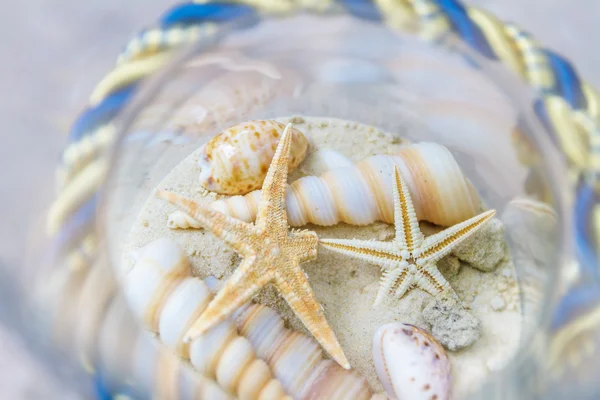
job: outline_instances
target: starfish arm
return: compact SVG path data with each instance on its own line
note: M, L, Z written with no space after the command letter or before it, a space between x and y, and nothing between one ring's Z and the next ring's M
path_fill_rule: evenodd
M285 128L281 136L275 153L263 184L261 197L258 208L256 222L256 226L262 229L268 229L284 226L287 232L287 224L286 197L288 169L292 135L288 129L293 125L290 123Z
M247 255L249 251L248 247L250 239L253 233L253 229L252 225L226 215L220 212L202 206L192 200L168 191L161 190L157 192L157 196L167 201L186 213L217 237L224 241L237 252L242 255Z
M294 247L293 253L298 254L297 261L299 263L311 261L317 258L317 250L319 239L316 233L311 231L297 231L293 232L290 232L288 240L288 247Z
M418 255L420 264L429 263L434 263L449 253L453 248L461 243L492 219L495 214L495 210L490 210L462 222L426 238Z
M340 365L346 369L350 369L350 365L333 331L329 325L326 319L321 306L317 301L313 292L309 285L306 275L301 269L298 264L295 268L289 269L275 279L275 283L282 296L292 309L296 315L329 355Z
M242 262L213 299L197 320L192 325L186 334L184 340L191 341L217 325L219 323L226 319L240 307L252 299L255 294L271 280L272 275L267 274L256 265L256 257L251 256L244 259Z
M396 235L395 241L400 244L401 248L411 252L422 244L424 237L420 229L417 217L410 194L408 186L401 175L397 166L394 166L394 212Z
M432 296L438 298L441 294L445 294L449 297L458 301L458 297L449 283L439 271L434 263L429 263L422 266L418 267L418 271L415 277L414 282L415 286L423 290Z
M376 307L380 305L384 298L393 293L396 297L401 298L409 288L412 282L412 275L408 275L408 270L405 265L404 267L391 269L384 271L380 280L380 286L375 299L373 306Z
M320 239L320 244L327 249L343 254L347 256L365 261L379 266L385 270L393 268L400 262L402 262L402 258L399 251L393 242L385 242L351 239L353 240L337 239Z

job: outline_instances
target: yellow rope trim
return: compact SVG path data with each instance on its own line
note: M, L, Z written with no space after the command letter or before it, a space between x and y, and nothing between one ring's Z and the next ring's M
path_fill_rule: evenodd
M560 145L570 162L579 169L587 167L589 155L586 138L587 134L576 121L572 115L572 110L567 102L563 99L557 96L550 96L544 99L548 114L560 143Z
M401 30L407 32L416 32L419 27L418 18L409 0L375 0L376 5L384 16L386 24L391 28Z
M47 228L48 234L53 235L58 232L66 217L75 209L85 202L100 186L108 170L108 164L106 158L101 158L96 160L78 173L68 186L66 186L60 195L51 206L48 213Z
M143 59L134 61L119 66L106 76L95 88L90 98L90 103L92 106L97 104L109 94L127 85L155 72L166 64L172 57L172 52L165 52L163 53L158 53Z
M63 154L63 163L58 167L57 174L57 189L60 191L70 182L80 169L86 166L91 161L109 147L113 143L116 133L114 126L111 124L100 126L96 131L86 136L79 141L71 144L67 147Z
M600 95L597 90L588 84L584 82L582 86L585 97L587 101L587 111L592 118L597 122L595 123L600 123Z
M468 8L468 15L480 28L487 39L496 55L515 73L519 76L525 77L525 69L517 47L513 41L507 36L504 25L501 21L485 11L474 8Z
M436 4L428 0L408 0L408 2L412 7L415 13L420 18L420 31L419 36L426 40L436 40L451 30L450 24L445 16Z
M553 72L549 65L549 62L546 56L541 50L539 43L524 33L517 27L508 23L505 27L506 34L511 38L515 45L520 50L522 60L525 67L525 75L529 83L536 88L542 90L547 90L553 87L555 80Z
M250 6L264 13L278 15L287 14L291 14L297 11L299 7L294 0L233 0L233 3ZM212 0L194 0L194 3L203 4L213 2ZM330 1L322 1L326 4L330 3Z

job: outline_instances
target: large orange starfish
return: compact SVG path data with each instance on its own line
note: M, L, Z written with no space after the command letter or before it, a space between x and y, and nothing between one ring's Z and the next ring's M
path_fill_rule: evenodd
M186 334L185 340L191 340L207 331L228 317L238 308L250 300L261 288L270 283L274 285L298 317L321 345L342 367L349 369L350 365L333 331L327 322L322 309L310 287L306 275L299 265L303 262L315 259L317 255L318 237L314 231L289 231L285 203L285 198L289 159L291 136L288 132L292 124L288 124L283 133L265 179L256 222L252 224L238 220L211 209L205 208L193 201L166 191L159 191L157 195L173 204L198 221L201 225L234 249L244 259L203 313Z

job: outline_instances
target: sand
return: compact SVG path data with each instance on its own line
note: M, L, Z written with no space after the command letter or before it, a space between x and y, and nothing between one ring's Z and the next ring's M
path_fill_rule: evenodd
M389 299L376 309L372 307L380 275L380 268L320 248L318 259L303 265L315 293L352 366L366 377L374 390L383 390L373 367L371 352L373 335L379 326L396 321L429 328L422 316L422 310L432 298L422 290L414 289L401 299ZM448 353L453 368L453 394L458 398L479 387L486 376L500 369L514 354L519 344L522 320L516 274L505 246L500 246L504 253L498 266L490 272L483 272L451 255L440 262L440 269L472 314L481 321L482 334L479 340L469 348ZM162 236L172 237L185 249L194 267L194 273L203 278L210 275L225 280L239 263L239 257L209 233L202 230L172 230L167 227L167 216L176 209L163 201L151 196L143 207L131 230L125 249L123 267L124 273L131 265L129 253ZM311 151L324 148L336 150L355 162L373 154L394 152L403 142L399 137L366 125L330 118L305 118L295 118L296 127L308 136ZM167 175L159 187L189 197L206 204L223 197L205 191L198 184L197 151L185 159ZM394 234L393 227L384 223L376 223L363 227L356 227L343 224L332 227L306 226L322 237L391 240ZM287 305L269 286L255 300L275 308L293 328L307 333ZM290 182L302 176L322 173L319 163L311 162L310 156L297 170L290 174ZM278 118L280 122L286 123L290 118Z

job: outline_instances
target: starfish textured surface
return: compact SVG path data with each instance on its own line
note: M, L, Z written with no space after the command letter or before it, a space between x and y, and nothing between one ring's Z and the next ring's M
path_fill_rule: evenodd
M274 285L298 317L321 345L342 367L349 369L350 365L333 331L326 320L321 306L317 301L308 281L307 276L299 265L303 262L315 259L317 255L318 238L315 232L307 231L289 231L285 203L285 197L291 140L292 136L288 132L291 124L287 125L282 135L264 182L262 195L255 224L246 223L199 205L193 201L166 191L159 191L157 195L175 205L198 221L201 225L230 246L244 259L203 313L186 334L186 340L191 340L207 331L231 315L234 311L247 302L262 288L270 282Z
M394 241L388 242L361 240L321 239L320 243L324 247L351 257L363 260L381 267L383 271L381 282L374 304L376 307L389 293L400 299L410 288L417 287L437 298L444 298L461 303L453 289L436 267L436 262L449 253L452 249L479 229L495 215L495 210L487 211L438 233L425 238L420 229L408 188L397 167L394 167L394 214L396 235Z

